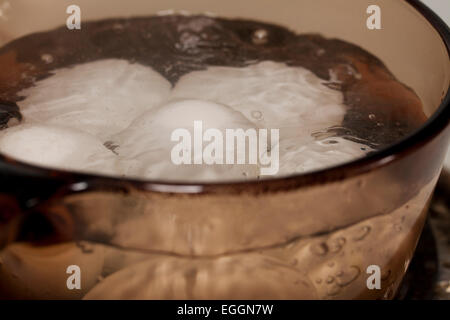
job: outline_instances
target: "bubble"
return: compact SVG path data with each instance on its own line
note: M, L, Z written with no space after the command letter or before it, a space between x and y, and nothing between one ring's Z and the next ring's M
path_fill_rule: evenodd
M353 239L355 241L360 241L364 239L370 232L371 229L370 226L363 226L354 234Z
M262 119L262 112L258 111L253 111L252 110L251 115L254 119L258 120Z
M336 275L336 281L339 286L345 286L357 279L360 273L360 269L356 266L350 266L349 268L339 273L339 275Z
M48 54L45 54L41 55L41 60L45 62L46 64L50 64L54 62L54 59L52 55Z
M342 248L344 245L346 241L344 237L341 237L334 239L329 242L328 246L330 250L330 252L335 253L339 252Z
M325 255L328 251L328 248L326 243L322 242L317 244L317 243L312 245L311 248L311 252L316 255L321 256Z
M268 41L268 34L267 30L263 29L258 29L254 31L252 38L252 40L254 44L259 45L266 44Z

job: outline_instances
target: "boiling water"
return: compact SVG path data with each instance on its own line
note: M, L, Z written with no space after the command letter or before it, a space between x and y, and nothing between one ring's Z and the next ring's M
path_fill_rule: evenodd
M379 60L356 46L337 40L328 40L316 35L297 35L284 28L252 21L219 19L201 16L168 16L86 23L82 32L71 32L64 28L23 38L10 43L0 51L0 66L8 71L0 77L0 123L4 124L0 136L0 151L13 158L42 166L111 175L163 180L194 181L222 181L260 178L259 165L175 165L171 159L171 133L178 128L185 128L192 132L194 121L202 120L204 128L231 129L279 129L279 169L275 175L282 176L324 168L353 160L396 141L416 128L425 120L419 99L412 91L396 81Z
M17 39L0 50L0 151L11 157L47 167L149 179L193 181L222 181L260 178L259 171L249 165L174 165L171 160L171 133L178 128L192 129L194 121L202 120L205 128L230 129L279 128L279 177L324 168L359 158L394 143L420 126L426 120L420 101L412 90L399 83L378 59L355 45L317 35L296 34L284 28L254 21L230 20L200 16L165 16L84 23L81 33L62 28ZM164 299L339 298L391 298L406 270L424 213L422 209L435 184L431 181L419 194L397 209L363 219L358 215L355 223L341 227L341 212L348 220L350 212L343 212L347 207L324 210L328 220L322 221L308 210L320 214L315 206L296 207L274 219L263 207L271 201L286 201L282 192L278 198L260 199L260 212L253 207L238 213L226 212L228 199L199 203L200 199L191 198L192 210L178 210L180 198L167 197L167 208L155 206L147 196L98 193L76 195L56 210L62 217L69 216L81 224L85 242L38 246L23 242L10 245L0 253L0 297L37 298L149 298ZM80 265L83 277L82 290L66 290L67 265ZM367 290L365 269L373 263L381 267L382 290ZM359 201L342 185L342 194L330 194L330 207L340 198L370 206L382 199L366 197ZM306 232L304 237L297 235L300 229ZM396 188L386 187L386 195Z

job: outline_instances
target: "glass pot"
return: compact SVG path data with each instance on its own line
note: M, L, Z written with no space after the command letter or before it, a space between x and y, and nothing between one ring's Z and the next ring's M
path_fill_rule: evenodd
M163 0L146 1L134 0L79 0L83 21L115 17L150 15L165 9L186 10L194 13L213 12L220 16L250 18L280 24L298 32L311 32L342 39L359 45L380 58L398 79L414 90L421 99L429 119L420 129L396 144L358 160L324 170L264 181L204 184L122 179L40 168L0 155L0 298L117 299L393 299L412 256L423 226L430 197L442 167L450 136L450 93L449 29L437 16L417 1L385 0L376 1L382 10L382 30L370 30L366 27L367 9L371 0L300 0L218 1L196 0L185 1ZM65 10L73 1L53 0L0 1L0 46L30 33L48 30L64 24L68 16ZM81 288L68 288L68 280L74 269L70 266L77 266L81 272Z

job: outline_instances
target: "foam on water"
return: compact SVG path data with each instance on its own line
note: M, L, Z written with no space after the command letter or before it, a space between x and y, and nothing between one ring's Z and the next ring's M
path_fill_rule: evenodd
M71 68L56 70L54 74L21 93L26 98L19 103L24 119L23 123L2 131L0 137L0 151L21 160L48 167L150 179L194 181L215 181L253 179L258 177L258 167L254 165L174 165L171 160L171 150L175 143L170 140L172 131L182 127L192 132L194 120L202 120L205 128L228 129L275 128L280 130L280 176L323 168L364 156L370 148L354 142L337 137L318 140L312 134L340 124L346 112L341 92L325 87L322 80L306 69L299 67L289 67L282 63L265 61L242 68L228 67L211 67L203 71L196 71L183 76L173 88L169 82L151 68L121 60L109 59L78 65Z

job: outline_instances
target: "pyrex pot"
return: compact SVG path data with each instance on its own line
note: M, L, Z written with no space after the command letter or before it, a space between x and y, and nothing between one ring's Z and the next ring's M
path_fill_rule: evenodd
M440 172L450 136L450 93L449 29L438 17L417 1L377 0L382 12L382 30L366 29L367 8L373 1L364 0L234 1L160 1L78 0L83 20L153 14L164 9L187 10L194 13L213 12L220 16L250 18L284 25L298 32L314 32L358 44L383 60L398 79L416 91L430 120L418 130L398 143L362 159L324 170L278 179L240 183L192 184L110 178L42 168L25 164L0 155L0 296L4 298L102 298L208 299L212 298L357 299L393 298L412 256L423 226L429 200ZM71 1L41 0L16 0L0 2L0 45L34 32L47 30L64 24ZM81 269L81 289L68 289L67 280L74 265ZM380 288L372 288L367 281L371 275L376 276L379 269Z

